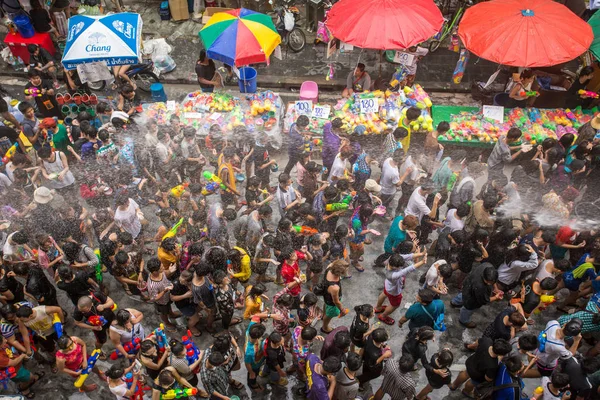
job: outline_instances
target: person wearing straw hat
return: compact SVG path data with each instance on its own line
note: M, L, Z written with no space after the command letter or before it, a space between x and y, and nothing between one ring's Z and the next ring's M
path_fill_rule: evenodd
M598 138L596 141L600 140L600 114L596 114L590 121L581 126L578 130L578 136L574 144L578 144L585 140L590 141L588 142L593 142L596 137Z

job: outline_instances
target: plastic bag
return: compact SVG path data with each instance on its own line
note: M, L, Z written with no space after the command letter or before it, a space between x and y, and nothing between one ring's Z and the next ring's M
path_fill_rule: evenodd
M170 72L176 67L176 63L169 54L172 50L172 47L168 44L164 38L162 38L149 40L144 42L143 51L144 55L149 55L153 62L155 67L162 73Z
M13 55L10 48L9 47L5 47L0 53L1 57L2 57L3 61L10 65L14 65L13 66L17 63L16 59Z
M284 24L285 28L288 32L292 31L295 25L295 21L294 14L290 12L286 11L284 15Z
M320 21L319 20L316 36L317 39L322 42L327 43L331 40L331 37L329 32L324 22Z

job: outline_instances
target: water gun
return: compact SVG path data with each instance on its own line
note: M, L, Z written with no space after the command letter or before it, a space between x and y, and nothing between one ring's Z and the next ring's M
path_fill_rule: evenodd
M8 367L8 368L1 370L0 371L0 381L2 384L5 390L8 388L8 383L11 379L16 377L16 371L14 367Z
M93 315L89 317L88 318L88 324L92 326L104 326L107 322L107 321L103 316L99 315Z
M312 143L316 146L322 146L323 142L322 139L313 139Z
M101 353L101 349L95 349L87 360L87 367L81 371L81 373L77 380L75 381L74 386L77 388L81 388L81 387L89 375L89 374L93 369L98 358Z
M424 91L420 84L416 84L414 85L415 91L415 98L417 101L417 107L422 108L428 107L426 108L428 108L432 107L432 103L430 98L428 94ZM425 107L419 107L419 104L424 104Z
M551 304L555 302L556 302L556 300L555 296L551 295L543 295L541 296L540 297L540 303L533 313L538 314L539 314L544 310Z
M99 249L94 249L94 253L96 256L98 261L95 267L95 277L98 284L102 283L103 279L103 268L101 260L100 251Z
M575 115L570 109L566 109L565 112L567 118L572 121L576 121L576 119L577 119Z
M532 400L536 400L536 398L535 396L539 396L543 394L544 393L544 389L540 386L538 386L534 391L534 395L531 399Z
M229 191L229 188L223 184L222 180L217 176L213 173L209 171L203 171L203 176L206 180L216 182L222 190Z
M123 345L123 347L127 354L135 354L139 351L140 347L141 339L139 338L135 338L130 342ZM111 353L110 358L112 360L116 360L119 358L125 356L118 351L119 350L115 350Z
M27 96L36 97L41 97L42 95L41 91L36 87L32 87L24 90L24 94Z
M334 73L334 68L333 64L329 64L329 68L326 77L326 81L333 79Z
M144 395L142 385L140 381L137 381L136 385L136 389L133 395L128 398L131 400L143 400ZM130 390L133 383L133 374L129 371L125 376L125 382L129 391Z
M176 198L180 198L182 196L189 185L188 181L184 183L176 186L172 188L171 188L170 192L172 196Z
M298 234L305 235L309 236L320 232L316 229L305 226L300 226L294 225L293 228Z
M348 209L353 198L356 192L352 192L346 196L338 203L327 204L326 207L326 211L337 211L344 210Z
M17 150L17 149L19 146L18 142L15 142L6 152L3 158L3 160L5 159L9 160L13 157Z
M168 340L165 333L164 328L164 324L161 323L159 327L154 330L154 334L155 334L158 346L161 353L165 351L168 346Z
M539 92L535 91L520 91L519 94L521 96L530 97L539 96Z
M215 182L208 182L202 190L201 193L205 196L213 194L220 188L219 184Z
M171 389L166 392L167 393L162 394L160 398L165 400L172 399L186 398L189 397L194 396L197 394L198 390L197 388L188 388L184 389Z
M600 96L598 93L591 91L587 91L582 89L578 91L579 96L580 95L584 95L585 97L592 98L599 98Z
M162 240L164 240L170 237L175 237L184 220L183 216L178 222L174 224L171 228L162 238Z
M54 314L53 321L53 326L58 338L62 337L63 333L63 325L58 314Z
M182 343L186 349L186 358L190 366L197 361L200 355L200 351L195 344L192 339L192 334L190 330L188 330L187 335L182 337ZM197 373L199 372L199 366L192 372Z

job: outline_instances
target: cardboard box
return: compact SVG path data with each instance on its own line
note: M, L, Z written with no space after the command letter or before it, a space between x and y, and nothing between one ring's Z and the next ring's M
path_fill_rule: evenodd
M202 24L206 24L209 21L213 14L220 12L224 12L227 11L232 10L232 8L216 7L207 7L205 11L202 18Z
M188 5L186 0L169 0L169 4L171 16L172 20L176 21L189 20Z

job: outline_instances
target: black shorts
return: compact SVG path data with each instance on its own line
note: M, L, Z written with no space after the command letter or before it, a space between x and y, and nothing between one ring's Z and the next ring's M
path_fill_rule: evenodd
M236 198L234 194L227 192L222 192L221 195L221 199L224 206L231 205L236 205Z
M435 389L439 389L446 385L449 385L451 382L451 373L447 376L446 377L442 377L434 372L426 371L426 376L428 380L428 383Z
M351 340L354 345L355 346L362 349L365 345L366 344L365 340L360 340L353 337L352 336Z
M94 330L93 332L97 342L101 344L107 343L106 342L108 337L108 333L107 332L109 328L110 325L108 324L100 331L96 331Z
M54 353L56 349L56 343L58 339L58 337L56 333L54 333L44 338L38 335L34 335L34 343L39 345L46 352L54 354Z
M170 300L167 304L163 304L165 305L155 303L154 305L157 312L157 313L162 314L169 314L171 311L171 302Z
M536 362L536 366L538 371L539 371L541 376L545 376L547 377L551 376L555 368L554 367L552 368L551 369L543 365L538 362Z

